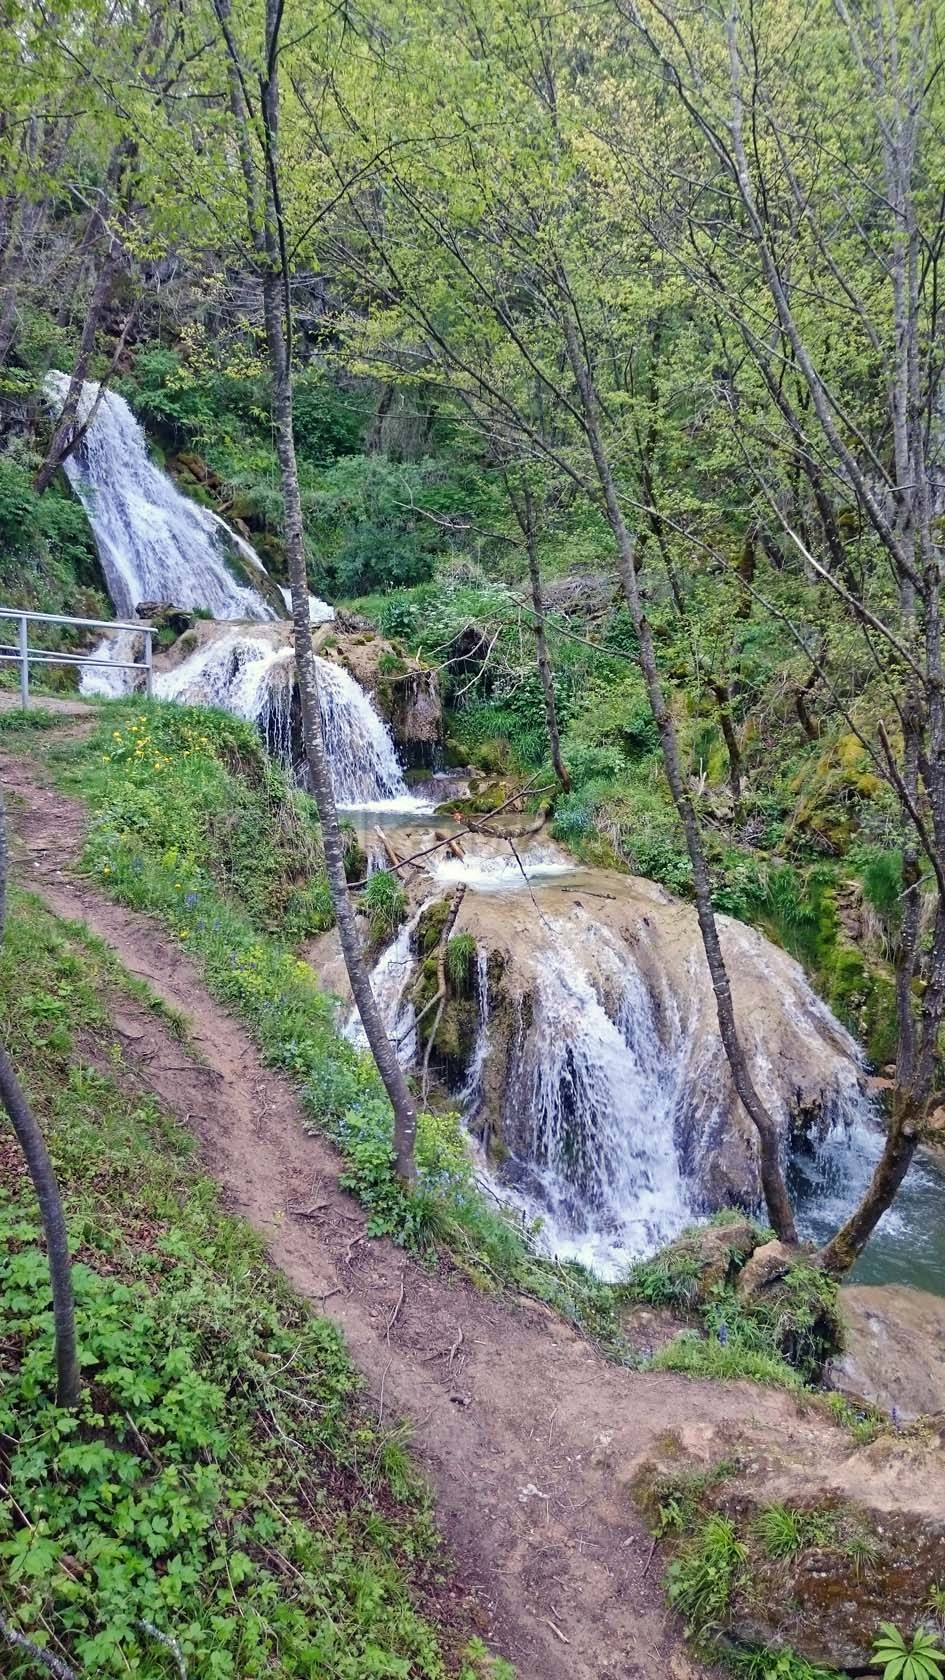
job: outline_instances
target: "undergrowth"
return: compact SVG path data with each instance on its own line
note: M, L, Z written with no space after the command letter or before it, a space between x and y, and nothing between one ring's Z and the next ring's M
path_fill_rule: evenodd
M262 1243L221 1209L216 1187L195 1168L191 1138L127 1069L106 1006L116 967L32 902L16 899L0 961L0 1031L43 1123L65 1194L72 1238L84 1398L78 1414L63 1413L53 1403L52 1313L32 1190L11 1141L0 1140L0 1442L0 1616L43 1648L90 1675L165 1680L185 1668L191 1680L284 1676L340 1680L509 1679L508 1668L440 1622L436 1607L445 1569L424 1498L396 1435L381 1435L358 1408L355 1377L335 1328L310 1314L267 1263ZM2 1673L25 1680L37 1673L36 1660L0 1645ZM176 1641L181 1663L160 1636Z

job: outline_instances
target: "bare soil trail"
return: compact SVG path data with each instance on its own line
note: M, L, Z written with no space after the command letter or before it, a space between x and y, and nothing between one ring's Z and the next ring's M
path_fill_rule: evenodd
M363 1212L338 1186L340 1160L326 1142L306 1134L292 1085L265 1066L245 1030L210 997L195 968L153 920L107 901L78 871L85 819L82 807L51 787L38 765L0 752L0 775L16 840L17 877L61 917L83 922L115 951L123 965L187 1018L199 1056L188 1053L151 1010L124 1000L116 1024L141 1079L198 1132L205 1166L223 1187L228 1205L263 1234L273 1261L303 1295L340 1325L384 1423L408 1425L412 1451L435 1493L438 1521L458 1562L461 1580L488 1613L482 1635L517 1664L522 1680L691 1680L705 1674L684 1649L679 1626L666 1610L649 1535L631 1500L630 1482L647 1453L671 1430L722 1450L736 1438L763 1456L765 1440L795 1441L798 1457L844 1469L854 1450L838 1431L800 1409L788 1395L740 1384L723 1387L666 1374L639 1374L608 1364L585 1339L536 1303L485 1296L448 1265L428 1270L386 1242L366 1239Z

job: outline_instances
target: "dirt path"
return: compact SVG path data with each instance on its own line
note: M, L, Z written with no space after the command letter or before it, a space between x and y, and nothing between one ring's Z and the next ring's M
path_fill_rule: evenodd
M306 1135L291 1085L263 1065L247 1034L208 995L196 971L155 922L110 903L76 873L84 820L81 806L48 787L34 765L0 753L0 773L18 843L18 875L61 917L83 921L168 1003L188 1017L204 1063L191 1059L152 1012L128 1002L116 1024L152 1089L199 1132L206 1166L224 1188L228 1204L264 1235L270 1254L298 1290L339 1323L384 1421L408 1420L413 1453L435 1490L438 1520L459 1561L461 1577L489 1612L484 1636L517 1664L522 1680L684 1680L704 1673L683 1650L679 1629L667 1615L647 1533L631 1502L630 1481L652 1444L671 1430L724 1443L728 1433L797 1435L799 1451L821 1448L824 1426L800 1417L788 1396L740 1385L696 1384L672 1375L640 1375L609 1365L579 1336L538 1305L485 1298L463 1278L427 1271L387 1243L366 1240L362 1211L338 1186L339 1160L326 1142Z

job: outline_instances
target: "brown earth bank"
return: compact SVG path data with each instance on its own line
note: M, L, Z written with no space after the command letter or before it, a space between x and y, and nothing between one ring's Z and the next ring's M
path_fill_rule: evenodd
M755 1486L784 1481L786 1464L803 1466L807 1496L857 1498L872 1509L893 1510L911 1488L921 1512L945 1509L943 1460L922 1442L893 1433L859 1448L817 1408L773 1389L694 1382L673 1374L632 1372L609 1363L579 1334L537 1303L484 1295L445 1261L433 1268L414 1261L387 1242L367 1240L363 1211L338 1187L339 1159L325 1141L307 1135L291 1084L265 1067L246 1032L211 999L194 967L153 920L108 902L80 874L83 808L49 786L37 765L0 753L0 774L15 834L17 878L61 917L83 922L189 1024L194 1053L181 1045L151 1010L123 1002L119 1029L143 1081L198 1133L205 1165L222 1186L228 1205L264 1235L272 1260L316 1309L339 1323L383 1423L408 1431L413 1457L431 1482L439 1520L467 1586L485 1608L484 1637L516 1663L523 1680L688 1680L708 1673L688 1654L677 1622L667 1613L648 1529L634 1499L639 1474L673 1436L702 1463L733 1455L750 1462Z

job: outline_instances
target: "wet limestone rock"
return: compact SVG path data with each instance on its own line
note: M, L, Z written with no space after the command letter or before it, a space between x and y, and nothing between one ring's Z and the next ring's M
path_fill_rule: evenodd
M945 1299L904 1285L875 1286L852 1286L841 1291L840 1303L844 1326L845 1351L828 1365L824 1378L830 1387L855 1400L866 1401L908 1422L920 1416L945 1416Z

